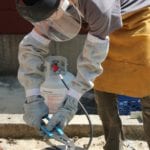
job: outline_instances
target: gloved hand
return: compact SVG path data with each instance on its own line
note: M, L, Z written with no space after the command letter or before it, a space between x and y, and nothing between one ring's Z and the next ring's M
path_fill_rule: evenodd
M33 96L27 97L26 101L24 105L24 110L25 112L23 118L26 123L31 126L40 129L41 122L43 117L47 116L49 112L48 106L44 103L44 98L42 96L38 95L39 96Z
M61 128L63 129L73 117L76 113L78 109L78 100L75 98L68 95L66 95L66 96L63 103L62 104L59 109L52 117L48 123L47 125L47 129L50 131L54 129L57 125Z

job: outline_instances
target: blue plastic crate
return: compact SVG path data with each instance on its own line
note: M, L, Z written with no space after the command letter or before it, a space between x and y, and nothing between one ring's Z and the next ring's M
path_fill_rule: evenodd
M141 111L141 102L139 98L130 97L128 96L119 95L117 96L118 100L118 106L119 114L122 115L130 115L130 112L133 111Z

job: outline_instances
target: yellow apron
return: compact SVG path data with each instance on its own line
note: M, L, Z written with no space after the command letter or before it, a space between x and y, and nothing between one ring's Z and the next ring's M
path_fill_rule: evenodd
M104 70L103 74L96 78L95 82L95 86L94 88L99 91L103 91L113 93L126 95L136 97L142 97L150 95L150 7L146 7L137 11L127 14L123 16L123 27L120 29L114 32L110 35L110 48L109 53L106 59L102 65L104 69Z

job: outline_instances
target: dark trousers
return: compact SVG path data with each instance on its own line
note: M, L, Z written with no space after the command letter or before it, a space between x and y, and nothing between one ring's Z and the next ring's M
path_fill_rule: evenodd
M96 99L98 113L102 121L104 130L104 134L106 143L104 147L104 150L122 150L123 145L122 143L124 139L122 129L122 125L118 112L117 103L117 99L115 94L103 92L97 91L95 89L95 101ZM143 116L143 121L146 138L148 142L148 143L150 147L150 97L146 97L141 100Z

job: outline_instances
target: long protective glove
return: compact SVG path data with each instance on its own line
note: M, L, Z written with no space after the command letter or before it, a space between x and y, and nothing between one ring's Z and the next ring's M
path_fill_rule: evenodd
M46 117L47 116L48 116L49 111L48 106L44 103L44 99L43 97L39 95L40 96L33 96L27 97L27 99L24 105L24 110L25 112L23 118L26 123L30 126L40 129L41 124L42 120L42 118Z
M49 131L53 130L56 126L58 126L63 129L73 117L76 113L78 109L78 100L75 98L69 95L66 95L66 96L63 103L62 104L59 109L52 117L47 125L47 127Z
M99 76L103 71L101 64L105 59L108 53L109 45L109 39L107 36L105 40L104 38L103 40L88 33L83 50L79 56L77 62L77 73L76 77L72 82L70 86L70 88L79 93L82 95L86 92L92 88L93 88L94 84L93 82L97 76Z
M19 61L19 65L18 78L20 82L25 89L26 95L26 97L29 97L35 95L40 95L40 87L41 85L44 81L44 69L45 69L44 65L45 61L45 57L47 57L50 49L49 50L49 45L51 41L38 34L35 30L34 30L27 35L26 35L19 45L19 55L18 53Z

